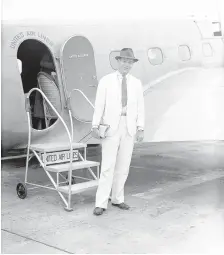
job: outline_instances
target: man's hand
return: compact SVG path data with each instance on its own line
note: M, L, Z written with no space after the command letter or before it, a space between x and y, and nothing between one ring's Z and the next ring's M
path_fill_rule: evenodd
M138 130L136 136L137 143L138 142L142 142L142 141L144 137L144 130Z
M97 127L93 127L95 128L92 128L92 136L97 139L100 139L100 136L99 131Z

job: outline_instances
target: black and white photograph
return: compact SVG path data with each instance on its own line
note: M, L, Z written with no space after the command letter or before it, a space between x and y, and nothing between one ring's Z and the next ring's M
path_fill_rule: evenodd
M1 0L1 254L224 254L224 16L224 0Z

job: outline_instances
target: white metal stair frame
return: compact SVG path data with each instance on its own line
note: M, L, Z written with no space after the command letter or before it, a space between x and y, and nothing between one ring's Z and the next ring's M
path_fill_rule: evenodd
M86 144L78 143L73 143L73 125L71 122L71 129L72 135L71 135L67 126L63 119L45 95L41 90L37 88L33 88L28 92L26 99L26 110L28 121L28 144L26 162L25 185L28 184L33 186L56 190L62 199L66 206L65 210L69 211L73 210L71 206L71 195L85 190L88 188L94 187L98 185L99 173L99 162L87 161L86 158ZM57 116L63 124L66 130L69 140L70 156L69 163L63 164L58 164L53 166L47 165L46 154L47 152L64 150L68 148L68 144L60 144L59 146L55 144L50 144L43 146L43 144L37 144L31 145L31 125L30 114L31 116L29 98L31 93L35 90L39 92L44 98L50 106L55 112ZM27 182L28 169L28 165L31 158L30 155L30 149L38 160L52 183L54 187L44 186L32 183ZM88 182L76 184L72 185L72 170L82 169L83 168L88 168L94 179L94 180L82 177L76 176L75 177L83 179L88 180ZM84 148L84 159L79 152L79 155L82 161L78 162L73 162L73 149L77 148ZM68 186L63 187L59 185L66 182L59 182L59 176L63 172L68 171ZM57 181L55 182L53 178L49 172L55 172L57 175ZM90 167L97 167L97 176L95 175ZM67 201L62 193L66 193L68 196L68 201ZM70 108L69 110L70 120L72 121ZM41 157L42 154L44 157L44 163Z
M94 110L95 108L94 106L85 94L79 89L72 89L69 94L67 100L67 105L69 113L71 126L71 132L72 142L73 140L73 135L74 137L73 128L73 121L72 117L71 108L71 96L74 91L76 91L82 94L82 95ZM79 121L85 123L92 123L89 121L84 121L77 118L78 117L73 116L75 118ZM96 178L95 174L92 172L91 168L88 168L88 169L94 178ZM91 130L86 136L79 141L80 142L85 138L91 134ZM80 153L79 152L79 156L83 159L82 160L86 160L86 158L84 159L82 157ZM99 174L97 171L98 176L97 177L99 180ZM85 150L85 154L86 156L86 152ZM88 141L90 139L89 137Z
M86 100L92 107L94 109L95 109L94 105L92 103L84 93L79 89L72 89L68 96L67 101L67 106L69 110L70 122L72 126L71 125L72 135L72 141L73 139L73 125L71 109L71 96L74 91L76 91L82 94L82 95ZM77 120L84 123L92 123L89 121L84 121L79 119L75 116L72 116ZM91 134L91 131L79 141L80 142ZM92 172L92 171L89 167L89 171ZM91 137L90 137L86 140L88 141ZM97 178L99 179L99 174L98 174ZM109 198L110 200L111 198L111 194ZM98 173L100 172L96 172Z
M82 94L82 95L90 105L93 109L95 109L94 105L92 103L84 93L79 89L72 89L69 94L68 98L67 99L67 105L69 112L71 126L71 130L72 134L71 132L72 139L73 141L73 123L71 109L71 96L74 91L76 91ZM90 121L85 121L81 120L75 116L73 116L76 120L80 121L80 122L88 124L92 122ZM80 142L91 134L91 130L89 133L82 138L79 142ZM91 137L86 140L88 141Z

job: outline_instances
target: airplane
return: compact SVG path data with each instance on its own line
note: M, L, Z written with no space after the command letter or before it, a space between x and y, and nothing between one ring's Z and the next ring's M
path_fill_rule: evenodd
M223 33L220 20L211 19L200 19L194 18L166 19L126 20L84 21L69 20L60 23L60 20L50 21L32 20L28 22L21 20L2 20L2 127L1 142L3 151L18 148L26 148L28 136L28 122L25 105L26 97L31 89L40 87L41 77L47 79L52 86L41 90L48 95L50 101L53 103L69 128L68 99L70 97L74 134L74 141L90 144L96 144L100 141L91 137L91 124L94 104L98 82L103 76L117 70L115 57L119 54L120 49L128 47L132 48L136 56L140 61L134 65L131 73L142 81L145 101L145 133L144 142L224 140L224 121L223 117L224 101L224 48ZM53 141L68 141L65 130L59 118L53 114L48 119L45 107L47 103L38 96L38 92L33 92L30 96L32 131L32 142L45 143Z

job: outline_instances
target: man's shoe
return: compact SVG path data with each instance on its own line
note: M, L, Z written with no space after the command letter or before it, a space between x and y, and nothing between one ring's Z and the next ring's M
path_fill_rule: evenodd
M118 207L123 210L129 210L130 208L128 205L123 202L124 203L116 204L112 203L112 205Z
M106 210L104 208L96 207L93 212L93 214L98 216L104 214L102 213Z

